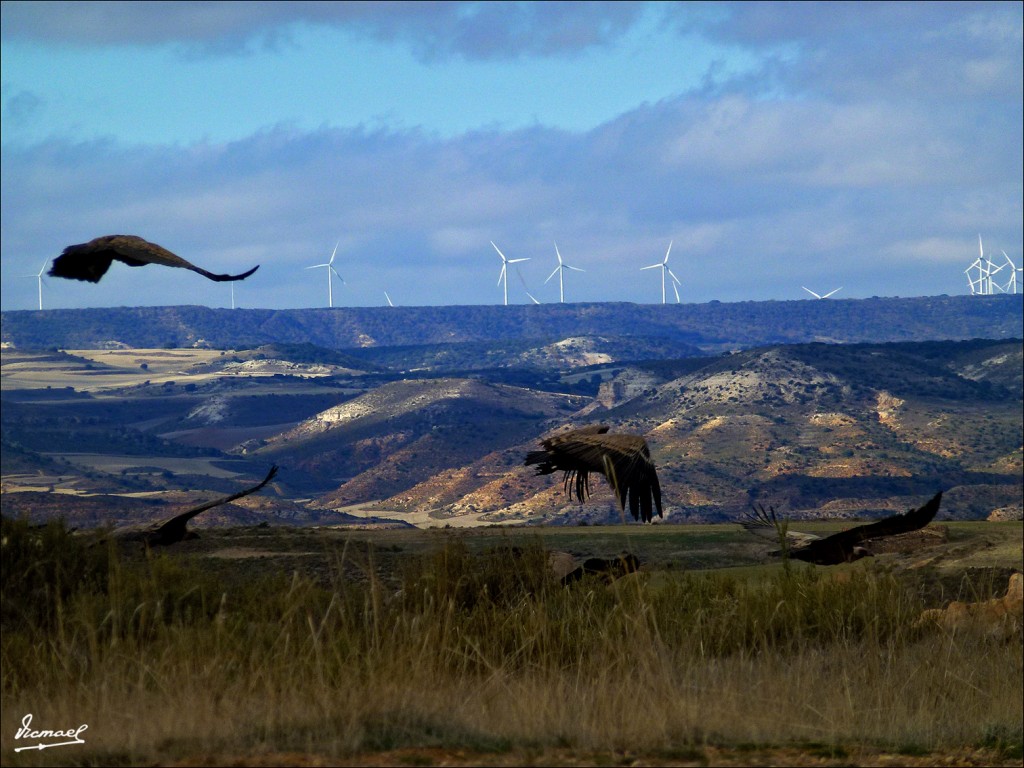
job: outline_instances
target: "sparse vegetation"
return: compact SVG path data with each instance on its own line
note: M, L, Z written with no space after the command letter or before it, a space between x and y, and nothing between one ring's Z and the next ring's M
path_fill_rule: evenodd
M631 575L609 587L595 578L564 588L547 576L547 554L537 538L474 551L459 537L439 534L434 549L408 555L345 543L327 553L333 568L319 577L270 568L232 572L171 554L131 556L68 534L58 523L39 528L3 520L2 729L4 762L154 763L212 754L240 756L295 751L332 758L405 747L438 747L487 753L555 749L692 756L722 745L794 745L818 755L846 756L863 747L928 754L964 747L982 748L999 760L1020 754L1022 648L1019 638L1005 643L915 628L922 592L881 569L849 569L841 580L828 571L798 566L761 572L757 579L687 572ZM14 755L12 735L25 711L42 723L90 723L82 752ZM382 574L383 555L403 566Z

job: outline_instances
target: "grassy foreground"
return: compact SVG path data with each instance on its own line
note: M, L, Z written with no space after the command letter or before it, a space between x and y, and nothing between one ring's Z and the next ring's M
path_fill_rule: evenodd
M923 605L918 592L881 568L850 569L840 581L827 570L793 564L751 580L689 572L630 576L609 587L595 578L565 588L549 576L546 553L539 541L474 553L457 537L448 537L439 549L406 557L394 581L379 578L372 550L335 549L329 579L273 571L232 579L166 554L124 558L113 545L91 545L54 523L40 529L3 521L1 756L4 764L153 764L231 756L243 763L262 753L304 753L328 762L410 747L434 747L531 760L548 752L638 754L665 761L705 761L709 745L753 750L762 745L791 745L839 757L864 746L913 756L980 748L990 757L1020 763L1022 739L1022 643L916 627ZM17 727L28 712L37 728L72 728L88 723L83 745L15 753Z

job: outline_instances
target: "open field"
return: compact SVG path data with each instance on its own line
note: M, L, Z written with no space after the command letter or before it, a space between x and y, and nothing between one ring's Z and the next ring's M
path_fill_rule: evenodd
M166 382L198 384L222 378L266 378L283 373L315 380L330 375L330 370L274 367L272 363L262 365L258 363L228 365L223 368L210 364L232 360L233 350L191 349L167 349L65 350L53 353L4 349L1 385L3 390L62 388L71 387L80 392L101 393L145 384L162 384Z
M1021 523L948 523L945 540L835 568L765 562L765 544L732 525L423 530L253 527L204 531L202 537L158 552L87 545L90 537L4 522L1 749L4 764L436 765L1021 765L1023 650L1019 628L1008 635L947 631L919 623L923 609L999 596L1024 557ZM642 571L609 585L594 576L565 588L550 576L551 553L608 557L627 550L640 556ZM40 727L89 725L82 746L14 754L17 724L28 711Z

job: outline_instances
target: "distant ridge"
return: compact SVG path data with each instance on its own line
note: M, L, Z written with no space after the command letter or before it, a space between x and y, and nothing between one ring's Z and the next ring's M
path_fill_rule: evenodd
M13 311L0 313L3 342L22 348L95 349L115 343L144 348L205 346L229 350L276 343L306 343L334 349L526 339L549 340L581 336L634 334L686 343L709 353L761 345L822 341L836 343L1021 338L1024 334L1024 295L809 300L667 305L653 304L593 303L500 306L362 307L323 309L214 309L198 306L148 307Z

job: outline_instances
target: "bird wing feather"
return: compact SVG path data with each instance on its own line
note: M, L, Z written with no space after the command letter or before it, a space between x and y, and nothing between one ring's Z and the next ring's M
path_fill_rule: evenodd
M526 465L538 464L538 474L547 474L557 471L565 471L565 486L581 503L589 493L589 474L595 472L604 475L609 482L622 509L628 505L634 518L649 522L656 510L659 517L663 515L660 484L645 439L637 435L607 434L608 427L600 424L548 438L541 442L546 450L532 452L527 456Z
M53 263L48 275L97 283L106 272L114 259L129 266L136 267L155 264L192 270L214 281L232 281L244 279L257 270L258 266L239 275L214 274L193 264L159 245L133 235L109 235L96 238L86 243L68 246Z
M739 520L739 524L750 533L778 543L782 526L772 506L767 512L762 505L752 506L752 511L746 513L745 517ZM805 532L790 530L787 523L785 527L785 536L791 547L803 547L820 538L818 535Z
M866 540L895 535L923 528L932 520L940 507L942 494L941 490L925 504L918 508L895 514L872 523L861 525L832 535L821 540L822 544L838 544L848 549Z

